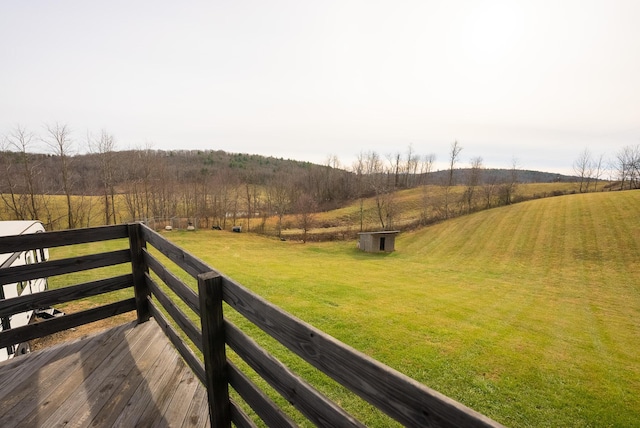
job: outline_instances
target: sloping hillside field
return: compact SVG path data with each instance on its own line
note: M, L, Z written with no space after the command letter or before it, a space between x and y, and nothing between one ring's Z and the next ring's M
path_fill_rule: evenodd
M169 237L216 268L299 317L394 368L508 426L631 426L640 424L640 191L565 196L528 202L465 216L398 237L396 253L385 255L359 253L354 243L312 243L282 242L251 235L215 231L171 232ZM367 424L383 425L376 416L364 417Z

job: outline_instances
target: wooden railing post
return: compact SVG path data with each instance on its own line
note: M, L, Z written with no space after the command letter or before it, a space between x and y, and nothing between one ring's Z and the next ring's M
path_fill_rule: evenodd
M216 272L209 272L197 276L201 317L203 352L206 375L206 384L208 396L211 427L231 427L231 420L227 370L222 302L222 277Z
M138 323L148 322L150 315L149 311L148 298L150 291L146 283L145 274L149 271L144 261L143 249L146 245L142 237L141 228L139 223L128 224L129 244L130 248L134 290L136 303L137 319Z

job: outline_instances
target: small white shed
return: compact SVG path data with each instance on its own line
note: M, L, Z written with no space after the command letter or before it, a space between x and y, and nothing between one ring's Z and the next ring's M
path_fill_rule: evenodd
M398 235L399 231L380 231L376 232L364 232L358 233L359 237L358 246L359 249L366 252L393 252L395 249L395 237Z

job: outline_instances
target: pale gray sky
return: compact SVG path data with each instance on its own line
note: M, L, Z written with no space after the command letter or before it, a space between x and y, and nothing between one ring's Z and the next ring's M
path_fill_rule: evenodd
M211 149L267 155L323 163L331 153L349 165L359 152L373 150L384 156L410 147L419 154L435 153L440 162L445 162L450 144L457 139L463 148L460 167L479 155L488 167L509 167L514 157L521 168L568 172L581 150L612 155L623 146L640 144L640 0L503 0L259 1L15 1L0 1L0 134L20 124L39 134L44 123L61 122L71 126L78 141L84 140L87 130L98 133L103 127L115 136L120 148L141 147L150 142L157 149Z

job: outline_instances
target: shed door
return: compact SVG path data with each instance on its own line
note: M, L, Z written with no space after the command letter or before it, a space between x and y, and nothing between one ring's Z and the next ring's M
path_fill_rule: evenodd
M385 251L385 237L380 237L380 243L379 250L381 251Z

